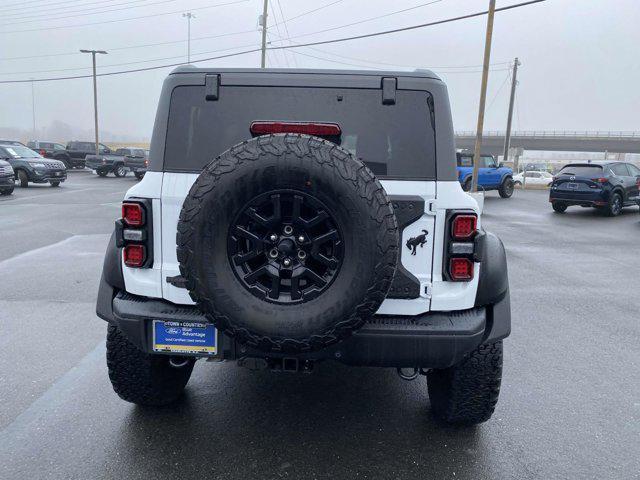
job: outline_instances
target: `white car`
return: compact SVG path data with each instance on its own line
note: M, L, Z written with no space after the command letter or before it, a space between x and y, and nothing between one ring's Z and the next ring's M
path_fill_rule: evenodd
M536 171L526 171L513 176L515 186L522 187L525 182L525 175L526 177L526 185L539 185L550 186L553 181L553 177L550 173L546 172Z

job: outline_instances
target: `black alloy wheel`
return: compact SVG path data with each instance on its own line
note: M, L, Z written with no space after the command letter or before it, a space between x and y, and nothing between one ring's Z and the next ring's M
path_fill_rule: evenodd
M343 244L341 232L325 206L314 196L294 190L279 190L265 193L251 200L242 210L230 227L228 238L228 258L235 273L242 285L257 297L270 302L281 304L302 303L317 297L329 287L337 275L343 262Z

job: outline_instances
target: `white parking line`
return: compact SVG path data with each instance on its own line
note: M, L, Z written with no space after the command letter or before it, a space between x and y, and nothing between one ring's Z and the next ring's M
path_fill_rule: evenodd
M41 195L37 195L29 197L18 197L14 196L13 198L8 198L7 201L15 201L31 199L36 199L49 196L56 195L61 195L71 193L76 193L84 191L96 190L93 188L84 188L86 189L67 190L49 193L46 193Z

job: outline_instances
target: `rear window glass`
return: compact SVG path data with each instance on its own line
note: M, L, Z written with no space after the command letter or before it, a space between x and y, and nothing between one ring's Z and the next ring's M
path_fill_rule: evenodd
M573 166L569 165L564 167L560 170L559 175L565 175L582 176L589 177L602 174L602 167L598 165L588 166Z
M462 155L458 155L458 166L463 167L473 167L473 155L464 154ZM490 155L481 155L480 167L484 167L483 168L491 166L495 166L495 162L494 158Z
M174 89L171 102L165 153L164 171L198 172L215 157L234 145L251 137L250 126L253 121L286 121L338 123L342 131L340 144L365 163L377 176L389 178L435 179L435 142L428 106L429 93L417 91L396 91L396 105L382 105L381 90L357 89L268 87L221 87L218 101L205 101L204 87L185 86Z

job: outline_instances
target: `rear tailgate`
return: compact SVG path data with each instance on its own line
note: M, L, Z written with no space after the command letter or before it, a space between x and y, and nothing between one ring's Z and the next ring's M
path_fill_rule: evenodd
M173 90L166 138L162 195L162 278L180 275L176 253L176 235L178 219L183 201L200 170L210 161L229 147L250 137L249 126L256 121L319 122L339 124L342 136L334 140L364 162L380 179L392 200L401 226L401 262L391 291L379 313L390 311L414 315L429 311L433 256L435 216L429 213L429 204L435 197L435 137L430 110L430 94L425 91L396 89L393 103L385 102L380 88L371 88L373 83L379 86L380 82L367 80L367 88L326 88L273 86L263 87L221 84L215 101L208 101L204 86L179 86ZM185 305L193 303L185 289L163 282L163 298Z

